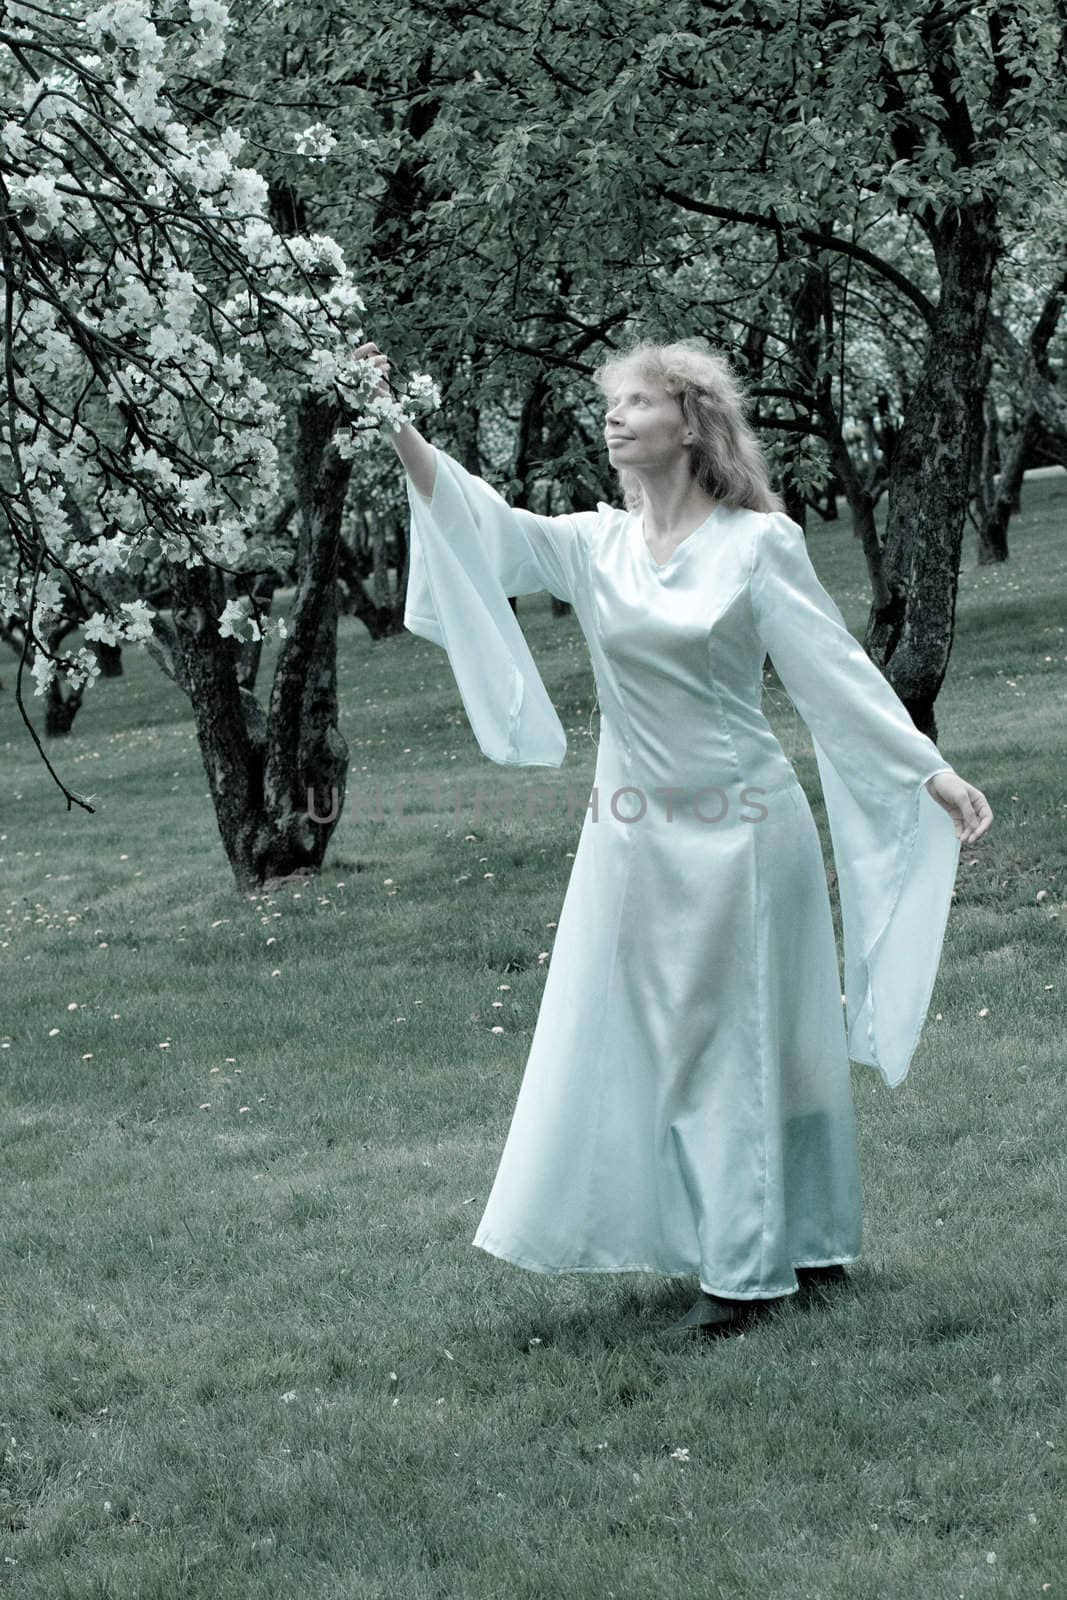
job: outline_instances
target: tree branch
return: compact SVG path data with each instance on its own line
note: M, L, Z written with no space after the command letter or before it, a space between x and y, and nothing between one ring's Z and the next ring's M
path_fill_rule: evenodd
M672 188L656 184L654 192L685 210L724 221L749 225L779 234L791 233L806 243L842 254L862 263L895 287L920 313L926 322L933 322L935 307L920 288L889 262L849 239L793 224L783 223L779 218L758 212L751 212L698 200Z

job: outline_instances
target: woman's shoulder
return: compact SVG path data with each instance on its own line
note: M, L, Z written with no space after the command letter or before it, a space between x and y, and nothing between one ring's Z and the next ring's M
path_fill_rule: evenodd
M577 509L567 513L567 519L585 540L592 541L601 538L610 530L621 525L631 513L602 501L598 501L595 510Z
M598 500L595 512L585 513L596 525L609 525L626 520L632 513L624 508L616 506L607 502Z

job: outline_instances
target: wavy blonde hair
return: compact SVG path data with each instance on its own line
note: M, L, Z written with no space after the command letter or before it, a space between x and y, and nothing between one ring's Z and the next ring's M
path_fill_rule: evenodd
M738 375L725 358L712 352L700 338L661 344L643 341L600 364L593 378L608 400L633 374L660 380L668 391L677 396L686 422L696 437L690 451L693 471L702 488L724 506L761 512L785 511L783 499L771 488L767 467L757 438L745 420L746 396ZM632 470L620 469L618 473L627 509L640 510L643 500L642 485Z

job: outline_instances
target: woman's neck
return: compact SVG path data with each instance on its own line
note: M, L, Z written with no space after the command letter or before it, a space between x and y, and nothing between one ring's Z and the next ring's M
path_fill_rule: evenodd
M705 521L717 503L699 484L690 469L688 458L659 472L640 472L638 476L642 491L642 518L646 538L660 545L670 544L687 536Z

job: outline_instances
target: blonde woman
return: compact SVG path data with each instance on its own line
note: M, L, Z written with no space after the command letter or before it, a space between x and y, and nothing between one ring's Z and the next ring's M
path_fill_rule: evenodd
M507 598L544 589L572 605L589 647L602 712L596 770L513 1120L474 1245L535 1272L650 1273L696 1277L701 1293L671 1334L731 1333L807 1284L844 1277L861 1246L861 1192L849 1060L871 1065L890 1086L904 1079L919 1039L938 965L961 845L983 837L993 817L984 795L953 770L852 636L812 566L802 533L774 494L731 367L694 341L639 346L600 368L606 450L623 486L626 507L546 517L518 509L407 425L391 437L408 476L413 531L405 626L445 648L482 753L502 765L561 765L567 743ZM843 918L844 996L821 846L806 795L761 709L762 668L767 653L813 738L830 830ZM365 352L387 374L388 360L371 344Z

